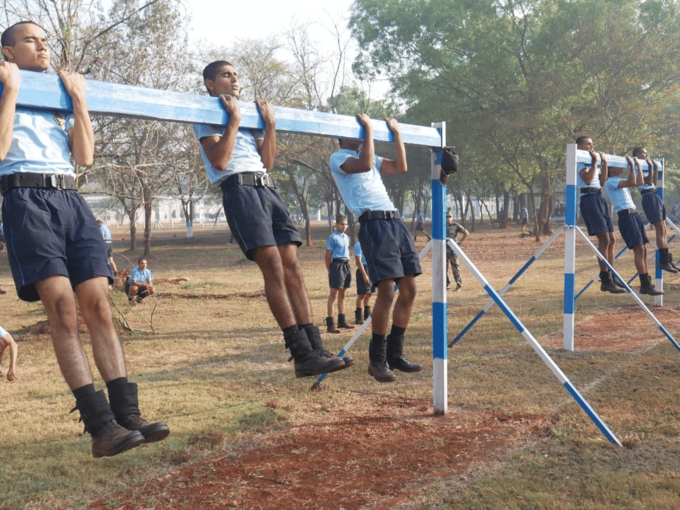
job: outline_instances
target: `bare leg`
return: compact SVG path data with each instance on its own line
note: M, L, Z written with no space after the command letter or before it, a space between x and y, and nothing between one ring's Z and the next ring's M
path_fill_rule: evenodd
M257 249L255 253L255 261L263 274L265 287L265 292L269 306L280 328L283 329L295 325L296 321L286 290L284 279L284 270L279 249L275 246L265 246Z
M357 309L362 307L362 304L365 300L365 295L358 295L357 297L355 306Z
M417 293L416 288L415 275L409 275L400 279L399 286L399 290L396 303L394 307L393 316L393 324L399 327L406 328L409 323L415 298Z
M614 267L615 257L614 252L616 239L613 232L609 232L609 236L607 249L607 253L606 257L610 264Z
M105 382L127 376L123 349L113 324L112 315L108 297L108 279L104 277L98 277L86 281L78 285L75 289L82 314L90 332L94 357L97 367Z
M608 232L602 232L596 234L598 241L598 251L603 255L605 259L609 260L608 255L608 249L609 241L610 237ZM608 271L607 267L598 257L598 263L601 271Z
M78 326L75 300L69 279L64 276L52 276L36 283L36 289L45 307L50 325L53 344L60 369L70 389L74 390L93 383L93 380L88 361L78 337Z
M653 225L655 229L656 237L656 244L659 249L666 249L668 246L666 236L666 230L665 223L662 219L661 221L654 222Z
M382 281L378 284L378 293L373 310L372 319L372 333L380 335L385 335L387 331L387 327L389 318L389 314L391 309L394 298L394 280L390 279Z
M338 290L338 314L339 314L343 315L345 312L345 308L344 308L346 289L344 288ZM333 316L330 313L329 316Z
M113 269L114 274L117 273L117 268L115 263L113 257L109 257L109 261L111 265L112 271Z
M329 297L327 303L327 313L326 317L333 317L333 313L335 301L338 294L338 289L335 289L331 288L330 291Z
M636 269L639 274L648 274L647 263L647 251L645 245L639 245L633 247L634 257Z
M311 305L299 260L297 256L297 246L292 243L282 245L278 246L283 268L285 281L285 289L296 320L298 324L308 324L313 323L313 317Z

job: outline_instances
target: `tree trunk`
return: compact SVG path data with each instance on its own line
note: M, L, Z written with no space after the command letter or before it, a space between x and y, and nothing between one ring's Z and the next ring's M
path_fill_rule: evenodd
M151 253L151 230L152 226L151 223L152 207L151 190L145 185L143 185L143 202L145 219L144 228L144 257L150 257Z
M501 216L501 228L508 229L508 215L510 203L510 191L503 191L503 213Z
M475 216L474 205L472 201L470 192L466 189L465 192L467 198L468 206L470 210L471 216L471 227L468 231L473 232L475 231Z

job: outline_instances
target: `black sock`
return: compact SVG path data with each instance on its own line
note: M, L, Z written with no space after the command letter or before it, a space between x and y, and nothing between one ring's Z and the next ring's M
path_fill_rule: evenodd
M391 329L390 336L402 336L405 334L406 328L402 328L397 326L393 324Z
M385 342L385 335L381 335L374 333L372 335L372 339L374 343L376 343L380 344L384 342Z
M295 324L293 325L282 329L284 337L290 336L292 334L298 331L298 326Z
M124 386L128 384L128 380L127 377L121 377L112 380L106 383L106 384L109 394L113 391L114 392L119 388Z
M97 394L96 392L94 384L88 384L83 386L72 391L73 394L77 401L91 395Z
M308 324L303 324L299 325L299 329L303 329L305 330L311 327L313 327L313 324L311 323L306 323Z

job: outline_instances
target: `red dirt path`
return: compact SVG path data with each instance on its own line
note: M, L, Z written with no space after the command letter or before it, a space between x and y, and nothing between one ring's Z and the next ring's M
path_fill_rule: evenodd
M358 509L366 505L387 508L408 500L410 494L440 477L462 474L472 462L494 460L507 450L509 442L528 439L526 435L541 435L549 426L547 417L496 412L475 412L453 409L444 417L435 417L429 404L423 401L392 399L366 395L360 406L324 413L322 420L299 424L265 438L261 447L221 455L146 482L113 499L105 498L92 504L91 508L99 509L152 507L157 508L266 508L289 509L312 508ZM269 407L277 406L274 400Z

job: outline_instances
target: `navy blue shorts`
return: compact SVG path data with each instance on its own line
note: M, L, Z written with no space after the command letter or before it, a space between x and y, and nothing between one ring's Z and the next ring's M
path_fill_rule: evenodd
M223 202L225 213L230 229L244 254L250 260L254 260L255 249L265 246L276 246L291 243L301 246L301 237L288 211L287 207L275 189L243 185L235 187L223 193Z
M636 211L636 213L619 216L618 225L621 235L629 250L633 248L633 247L645 244L649 242L646 236L643 223L640 216Z
M106 247L94 215L80 194L74 190L59 190L35 188L15 188L5 194L2 209L10 266L19 298L25 301L40 301L35 284L51 276L60 275L68 277L73 288L89 279L105 276L112 285L113 280Z
M351 270L349 261L344 261L340 259L336 259L331 262L329 273L329 286L333 289L345 289L351 287Z
M141 289L139 287L136 296L140 299L142 299L149 296L148 290L145 288ZM125 293L129 298L131 285L129 281L129 280L128 280L125 285Z
M580 211L586 225L589 237L604 232L614 232L614 228L606 201L602 194L594 193L582 194L580 201Z
M377 287L373 284L369 277L369 283L368 285L364 283L363 276L362 272L358 268L356 271L356 281L357 295L363 295L375 293L377 291ZM369 270L367 265L363 265L364 269L369 276Z
M403 220L372 219L360 225L359 239L363 253L368 263L368 274L372 282L376 286L382 281L392 279L397 283L401 277L408 275L419 276L422 272L417 251L412 237Z
M647 193L642 196L642 207L649 222L654 223L658 221L665 221L666 217L666 211L662 200L656 192L650 192L652 193Z
M105 242L107 252L107 256L110 258L114 257L113 256L113 252L112 243L110 242Z

